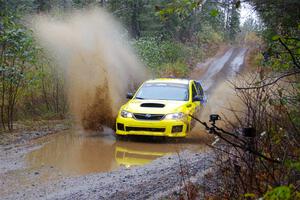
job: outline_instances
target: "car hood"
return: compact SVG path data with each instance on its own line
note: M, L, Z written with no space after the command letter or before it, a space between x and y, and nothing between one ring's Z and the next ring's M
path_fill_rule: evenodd
M166 114L178 112L182 111L184 105L188 105L190 103L186 101L180 101L160 100L143 100L133 99L123 106L123 109L133 113L140 113L159 114Z

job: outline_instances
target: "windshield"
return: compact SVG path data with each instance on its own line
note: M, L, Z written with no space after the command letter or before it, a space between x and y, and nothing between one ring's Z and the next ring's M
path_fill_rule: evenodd
M183 84L165 83L145 83L141 88L136 95L135 99L141 99L162 100L170 100L183 101L187 101L189 97L188 86L187 84Z

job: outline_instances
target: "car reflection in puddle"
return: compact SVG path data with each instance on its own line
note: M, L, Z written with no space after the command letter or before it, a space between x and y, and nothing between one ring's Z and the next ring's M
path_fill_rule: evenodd
M147 164L154 160L167 154L171 154L172 152L171 151L165 152L159 151L156 149L148 148L142 147L144 148L137 147L139 148L128 148L126 144L117 144L115 148L115 159L118 165L120 166L124 166L127 168L134 166L138 166Z

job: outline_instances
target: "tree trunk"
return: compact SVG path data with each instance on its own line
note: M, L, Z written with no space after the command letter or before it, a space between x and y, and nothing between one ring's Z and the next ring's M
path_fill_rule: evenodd
M1 122L3 130L5 130L6 129L4 115L5 96L5 86L6 88L5 81L5 75L4 68L1 73L2 86L1 101L1 107L0 111L1 117ZM2 47L2 48L0 64L4 64L5 62L4 56L5 48L6 48L4 43Z
M139 2L140 1L136 0L133 3L133 9L131 19L131 28L132 36L135 38L139 38L140 36L140 24L138 20L139 10Z

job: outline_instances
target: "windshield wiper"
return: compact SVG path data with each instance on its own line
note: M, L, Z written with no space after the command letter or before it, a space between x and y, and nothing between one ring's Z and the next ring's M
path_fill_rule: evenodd
M135 99L143 99L145 98L139 97L135 97Z

